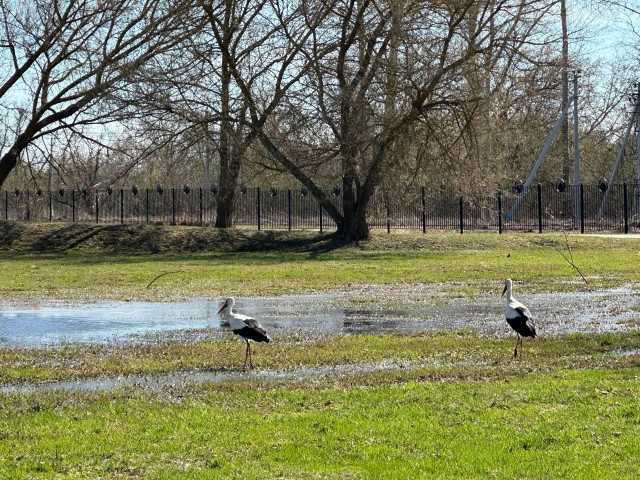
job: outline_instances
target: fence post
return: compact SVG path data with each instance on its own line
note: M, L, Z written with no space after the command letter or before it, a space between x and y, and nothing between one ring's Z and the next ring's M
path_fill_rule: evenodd
M49 221L52 222L52 193L53 192L49 191Z
M172 220L171 224L174 225L176 224L176 211L175 192L175 187L172 187Z
M543 229L542 224L542 187L540 183L537 186L537 190L538 212L538 217L539 233L542 233Z
M503 227L502 222L502 199L501 190L498 190L497 194L498 208L498 230L499 234L502 234Z
M120 218L121 224L124 224L124 195L122 187L120 190Z
M146 224L150 223L149 222L149 191L148 186L145 190L145 212Z
M628 232L628 208L627 189L627 185L626 181L623 185L623 197L624 229L624 233L627 234Z
M322 234L323 230L323 209L322 204L323 203L319 202L319 221L320 231Z
M390 233L390 223L391 225L390 217L391 213L390 212L390 207L388 203L386 201L386 219L387 233Z
M26 192L27 208L27 221L30 221L30 192L27 188Z
M5 190L5 220L8 221L8 192L9 191Z
M203 192L202 187L199 187L199 217L200 225L203 226Z
M75 222L75 191L73 190L71 191L72 205L72 222Z
M464 228L463 209L463 197L460 197L459 204L459 217L460 229L460 233L463 234Z
M580 183L580 225L582 235L584 232L584 226L585 228L584 222L585 218L584 217L584 190L583 185L584 184Z
M423 186L421 187L422 213L422 229L423 233L426 233L426 200L425 187Z
M261 206L260 191L260 187L257 187L256 201L256 205L257 225L257 229L260 230L261 228Z
M99 223L99 206L98 197L98 193L96 193L95 200L96 219L96 224Z
M291 189L288 189L288 230L292 230L292 196Z

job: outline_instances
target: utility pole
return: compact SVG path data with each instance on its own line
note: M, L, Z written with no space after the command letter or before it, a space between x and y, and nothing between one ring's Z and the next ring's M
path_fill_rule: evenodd
M633 206L633 214L637 215L639 210L640 180L640 81L635 84L637 90L634 96L635 103L636 129L635 127L636 139L636 152L637 156L636 179L633 191L634 191Z
M567 21L567 15L566 0L560 0L560 10L562 34L562 70L561 74L562 88L562 102L563 108L569 101L569 39ZM570 161L568 123L566 119L562 124L560 136L562 159L562 180L568 182L570 177Z
M542 164L556 136L561 129L562 123L566 120L570 106L571 107L575 100L572 96L564 107L561 114L556 123L535 163L533 168L526 180L521 191L512 206L506 217L506 221L511 221L515 215L531 184L538 170Z
M619 150L611 172L608 178L608 185L613 185L619 168L625 153L626 146L629 140L632 128L635 126L636 140L636 146L637 150L640 145L640 81L633 84L634 90L630 92L629 99L633 104L633 109L626 129L620 144ZM638 206L638 199L640 183L640 151L637 151L638 158L637 161L638 162L636 176L636 180L634 188L634 196L632 206L632 212L637 214ZM599 212L599 218L602 218L607 203L609 188L604 193Z
M517 211L533 180L538 170L546 156L556 136L561 129L568 116L569 109L573 104L574 136L574 181L575 185L574 208L575 221L579 221L580 217L580 171L578 141L578 124L577 89L578 91L577 81L581 72L578 70L573 71L573 96L569 98L563 109L561 114L556 123L533 168L524 184L522 189L512 206L506 217L506 221L511 221Z
M636 147L637 157L636 180L636 184L640 184L640 82L636 82L634 86L638 89L633 96L635 107L634 111L636 116L636 127L635 131L636 135Z
M580 184L580 161L579 152L578 119L578 81L580 70L574 70L573 75L573 108L574 152L574 202L575 222L579 221L581 217L580 194L579 188Z

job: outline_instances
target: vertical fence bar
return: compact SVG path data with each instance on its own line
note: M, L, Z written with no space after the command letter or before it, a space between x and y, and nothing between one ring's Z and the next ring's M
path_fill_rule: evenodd
M464 231L464 227L463 208L463 197L460 197L459 204L459 220L460 232L462 235Z
M72 222L75 222L75 191L73 190L71 191L72 207Z
M422 214L422 229L423 233L426 233L426 195L425 188L423 185L421 188Z
M258 230L262 229L261 228L261 210L260 187L257 187L256 204L257 227Z
M582 183L580 183L580 193L579 191L580 197L579 199L580 203L580 229L582 234L584 233L585 227L584 206L584 187Z
M292 228L292 196L291 189L288 189L288 230L290 231Z
M8 191L5 190L5 220L8 221Z
M26 217L27 221L30 221L30 192L27 188L26 193L27 213Z
M319 225L320 231L322 234L323 230L323 208L321 203L319 201Z
M626 181L623 185L623 199L624 229L624 233L627 234L628 232L628 205L627 184Z
M52 193L53 192L49 191L49 221L52 222L52 210L53 212L52 205Z
M173 187L172 190L172 220L171 224L174 225L176 224L176 206L175 197L176 199L175 191L175 187Z
M498 208L498 230L499 234L502 234L503 227L502 222L502 197L500 189L497 194Z
M537 200L538 206L537 204L538 210L538 229L539 233L542 233L543 229L542 222L542 188L541 184L537 184Z
M391 222L390 215L391 217L390 207L387 201L386 204L386 223L387 233L390 233L390 228Z
M96 224L99 223L99 206L98 199L98 195L96 192L95 198L95 202L96 220Z
M199 222L202 227L203 225L203 191L202 187L199 187Z
M122 187L120 190L120 223L123 224L124 224L124 195Z
M146 224L150 223L149 222L149 190L147 187L145 190L145 214Z

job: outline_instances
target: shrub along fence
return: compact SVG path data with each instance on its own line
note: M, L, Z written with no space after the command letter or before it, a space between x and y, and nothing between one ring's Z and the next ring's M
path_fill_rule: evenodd
M399 195L379 189L371 200L368 211L368 221L371 229L442 230L453 230L462 233L467 230L514 231L542 231L565 230L621 232L625 233L640 231L640 189L638 185L616 184L610 186L602 182L598 185L538 185L525 189L521 186L505 191L471 197L463 197L447 188L421 188ZM141 188L137 187L46 191L18 190L0 192L0 219L16 221L194 225L210 226L215 224L216 210L216 188L193 188L186 186L179 188ZM236 193L234 225L264 229L317 229L321 231L336 229L335 223L306 189L250 188L240 187ZM326 192L339 210L342 204L341 191L337 187Z

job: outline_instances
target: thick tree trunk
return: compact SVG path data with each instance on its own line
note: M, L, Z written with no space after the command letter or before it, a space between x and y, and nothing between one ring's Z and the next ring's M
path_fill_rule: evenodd
M0 188L1 190L4 183L13 169L17 166L18 154L14 149L10 149L0 160Z
M221 101L220 144L219 148L220 162L219 190L217 198L217 211L215 228L230 228L233 224L233 206L236 182L239 174L239 165L235 165L234 151L236 150L233 145L234 137L231 122L231 102L230 98L231 80L231 75L227 58L223 56L221 60ZM227 46L230 41L230 35L231 9L227 7L225 11L224 26L224 41Z
M337 233L345 240L349 242L368 240L370 237L370 231L364 215L358 215L354 214L349 216L349 221L345 220L343 229Z
M29 139L35 134L34 124L32 123L25 130L25 132L18 136L14 144L0 159L0 190L11 172L16 166L21 153L26 149L29 143Z
M233 155L224 162L226 164L223 168L221 161L220 182L217 198L216 220L215 225L216 228L229 228L233 226L234 207L235 191L240 170L240 159Z
M344 232L340 232L346 237L347 231L352 229L355 222L357 206L357 203L355 195L353 191L353 182L350 176L344 176L342 184L343 225Z
M370 232L366 218L366 212L371 196L366 194L365 190L358 188L355 196L351 185L347 186L347 182L342 182L345 189L343 193L343 222L342 227L338 232L343 239L350 242L355 241L368 240L370 237Z

